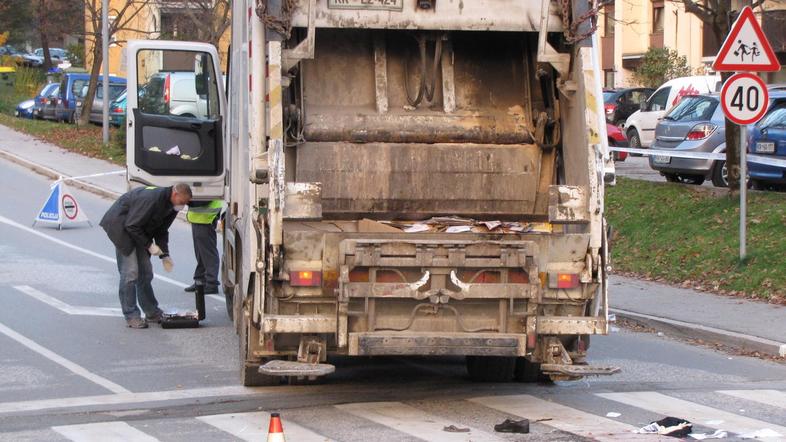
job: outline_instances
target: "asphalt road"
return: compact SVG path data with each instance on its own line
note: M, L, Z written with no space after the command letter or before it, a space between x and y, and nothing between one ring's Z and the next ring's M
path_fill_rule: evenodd
M117 277L113 248L99 227L72 227L61 231L50 227L29 227L48 193L49 181L15 165L0 161L0 335L0 441L213 440L264 440L269 411L281 411L288 441L383 441L604 440L659 440L658 436L634 434L630 431L668 415L691 419L697 432L730 431L730 437L766 429L781 435L771 440L786 440L786 366L764 360L729 355L652 334L618 330L608 336L593 338L590 363L621 366L624 372L612 377L546 385L504 384L475 384L468 381L461 358L392 358L336 359L337 373L320 385L247 388L238 386L236 339L220 298L208 298L208 314L202 328L188 330L128 329L117 313ZM170 232L175 271L153 282L159 300L163 307L193 308L193 298L181 290L189 282L194 263L189 227L177 221ZM80 191L74 192L81 207L95 225L111 202ZM516 415L533 420L530 435L495 434L492 426Z

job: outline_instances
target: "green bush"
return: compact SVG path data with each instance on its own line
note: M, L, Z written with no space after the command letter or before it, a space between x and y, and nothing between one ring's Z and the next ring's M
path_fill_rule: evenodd
M68 46L66 48L70 55L70 61L72 66L83 67L85 66L84 56L85 54L85 48L83 44L73 44Z

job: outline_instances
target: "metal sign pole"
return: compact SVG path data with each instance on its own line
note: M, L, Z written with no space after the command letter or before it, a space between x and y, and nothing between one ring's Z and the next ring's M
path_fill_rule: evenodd
M739 143L740 153L740 246L740 261L744 260L746 257L746 226L747 192L747 148L746 143L747 125L740 125Z
M103 73L102 93L103 97L102 109L103 143L106 146L109 142L109 126L108 122L109 112L109 52L108 48L109 44L109 27L108 20L109 0L103 0L102 5L102 54L104 68ZM83 106L90 106L93 104L84 103Z

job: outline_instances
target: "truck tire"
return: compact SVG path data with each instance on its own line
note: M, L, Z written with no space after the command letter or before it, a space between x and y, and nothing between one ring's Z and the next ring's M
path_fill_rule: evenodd
M516 358L516 363L514 376L514 380L518 382L530 383L545 382L550 382L550 378L541 372L539 363L534 363L523 357Z
M248 362L248 325L242 317L237 319L243 320L243 322L239 336L239 350L240 372L240 379L243 386L275 386L281 384L282 377L264 375L259 372L260 362Z
M226 311L230 320L234 320L234 287L229 287L225 284L223 284L223 291L225 299L225 303Z
M516 366L516 357L492 356L466 356L466 367L471 380L477 382L510 382L513 378Z

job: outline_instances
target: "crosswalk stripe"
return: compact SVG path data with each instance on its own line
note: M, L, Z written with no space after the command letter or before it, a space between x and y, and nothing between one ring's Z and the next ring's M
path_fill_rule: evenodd
M724 430L740 434L750 433L767 428L786 436L786 427L743 416L654 392L633 392L629 393L598 393L597 396L664 415L680 417L705 426ZM723 421L723 424L711 425L712 421Z
M74 442L110 442L114 441L123 442L159 442L157 439L131 426L124 422L106 422L104 423L98 423L74 425L52 427L53 430Z
M268 433L268 426L270 418L270 414L266 412L251 412L247 413L225 414L196 417L197 419L245 441L251 442L252 441L256 442L266 440ZM282 424L285 436L287 440L300 442L331 442L331 439L320 435L306 428L286 420L282 419Z
M775 390L722 390L717 392L719 393L764 404L786 409L786 392Z
M469 441L503 441L492 434L429 414L411 406L398 402L372 402L370 403L359 403L336 405L336 408L354 415L392 428L396 430L424 440L438 442ZM452 425L458 428L469 428L470 432L448 432L443 429Z
M549 401L529 395L515 395L511 396L495 396L471 398L469 401L510 414L534 421L544 419L543 424L560 430L600 441L658 441L657 435L637 434L632 432L638 428L630 425Z

